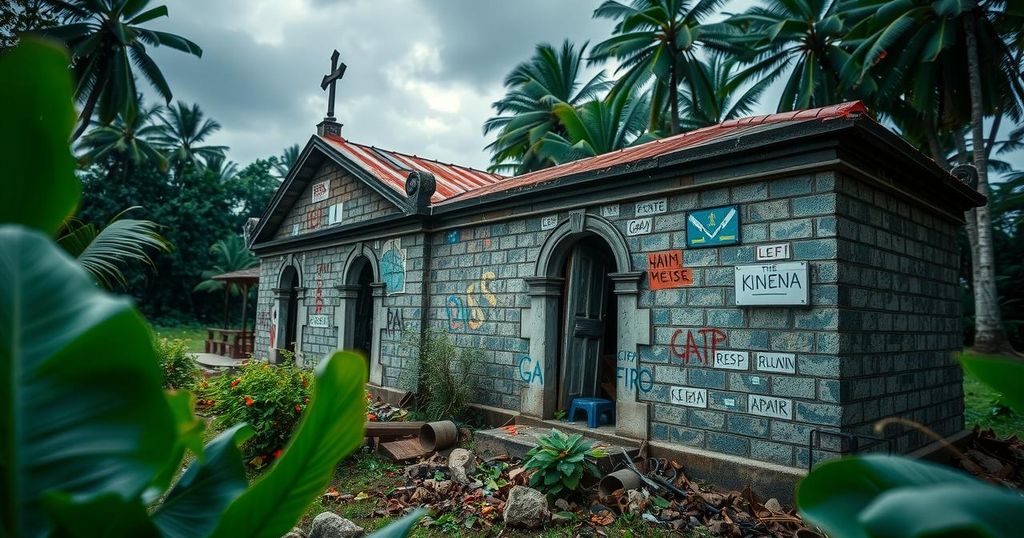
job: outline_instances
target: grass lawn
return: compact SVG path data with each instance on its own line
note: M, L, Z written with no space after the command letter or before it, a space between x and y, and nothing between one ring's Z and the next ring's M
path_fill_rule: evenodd
M207 334L205 329L201 327L189 326L179 326L175 327L154 327L157 338L177 339L184 340L188 345L188 350L194 352L204 352L204 343Z
M965 398L965 419L967 428L970 429L977 425L984 429L993 429L999 437L1007 437L1013 435L1024 438L1024 416L1014 413L1005 407L995 405L1000 395L965 372L963 385Z

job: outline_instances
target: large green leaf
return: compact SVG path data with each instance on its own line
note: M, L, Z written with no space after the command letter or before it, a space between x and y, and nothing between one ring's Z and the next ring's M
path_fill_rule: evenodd
M246 472L239 446L254 433L252 428L245 424L238 424L221 433L204 448L205 459L193 462L165 498L152 517L165 538L189 538L206 535L214 529L223 510L247 488Z
M217 537L244 538L259 537L278 538L292 528L311 501L323 493L339 460L353 451L362 443L364 433L366 365L362 357L355 353L339 351L323 361L317 368L315 388L311 402L283 455L264 477L230 505L223 515L213 535Z
M963 354L960 359L965 370L980 381L1002 394L1003 401L1017 413L1024 414L1024 361L1005 357L984 356Z
M821 464L799 483L797 490L797 506L806 520L822 528L833 538L857 538L895 536L1010 536L1024 525L1024 497L1006 490L987 485L963 473L950 468L905 458L875 455L840 459Z
M380 529L369 535L369 538L403 538L408 536L413 525L426 514L426 510L421 508L407 515L400 519L393 522L385 527Z
M158 529L147 514L146 509L137 498L125 499L116 494L111 493L79 501L66 494L54 494L45 499L45 506L54 523L50 538L90 538L103 537L162 538Z
M71 78L68 71L69 58L61 49L31 38L23 38L20 45L9 53L0 55L0 148L0 164L3 168L1 180L5 192L0 197L0 223L18 223L53 234L73 211L78 202L82 187L74 175L74 161L69 148L70 134L75 120Z
M162 390L162 377L146 323L126 299L116 298L97 289L87 273L44 235L17 225L0 226L0 467L0 522L11 536L38 536L47 531L47 520L41 515L40 504L45 495L58 491L71 495L78 504L97 495L112 493L127 499L136 498L164 467L175 445L175 422Z

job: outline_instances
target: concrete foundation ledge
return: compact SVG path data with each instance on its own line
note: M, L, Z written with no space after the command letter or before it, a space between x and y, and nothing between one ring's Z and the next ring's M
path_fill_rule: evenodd
M381 400L388 404L395 406L400 406L403 400L410 391L396 388L375 385L367 382L366 387L368 392L372 398Z
M476 403L467 405L470 409L481 421L481 423L493 426L498 427L512 423L520 416L520 412Z
M708 482L716 488L724 490L741 490L748 485L763 501L773 497L790 506L794 500L796 483L807 473L802 469L775 464L683 446L678 444L652 441L648 444L650 456L674 460L683 465L683 471L689 479Z

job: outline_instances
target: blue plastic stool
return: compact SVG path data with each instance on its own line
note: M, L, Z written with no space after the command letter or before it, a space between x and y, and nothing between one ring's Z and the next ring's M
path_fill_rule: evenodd
M614 403L610 400L601 398L588 398L578 397L573 400L568 411L568 421L574 424L576 415L578 411L584 411L587 415L587 424L589 428L597 428L599 425L599 420L602 415L606 415L608 424L614 423L615 409Z

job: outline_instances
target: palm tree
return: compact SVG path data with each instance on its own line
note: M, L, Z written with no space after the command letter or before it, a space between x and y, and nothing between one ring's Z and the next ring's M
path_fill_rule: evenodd
M81 136L89 125L97 105L100 123L109 124L120 114L131 116L131 110L137 106L136 69L168 104L172 98L172 92L160 69L147 51L147 47L166 46L200 57L203 49L191 41L175 34L144 28L140 25L168 15L168 9L164 6L147 9L150 0L46 0L55 10L64 24L42 30L42 34L62 41L71 53L76 98L83 103L78 127L72 137L73 141Z
M745 86L745 80L737 75L737 62L723 54L714 53L705 61L700 61L699 68L702 72L702 78L709 80L714 93L695 99L687 91L679 94L680 121L682 130L686 131L717 124L730 119L740 118L751 114L760 97L773 81L769 78L764 78L749 86Z
M881 98L898 95L924 120L931 153L941 163L945 163L945 150L938 141L944 131L953 133L963 154L968 144L958 138L963 127L969 126L971 134L970 151L979 176L978 192L988 196L989 159L1001 118L1006 115L1019 122L1024 91L1020 78L1020 51L1015 51L1006 43L1020 41L1019 28L1008 29L1004 25L1007 20L1020 20L1016 12L1011 12L1003 0L963 3L940 0L917 0L890 2L863 0L862 9L872 10L873 15L850 31L857 45L853 55L860 67L860 80L865 80L870 72L875 80L871 81ZM975 347L982 351L998 351L1009 347L1001 321L996 283L991 219L988 205L967 213L968 236L972 251L975 309ZM994 118L990 136L986 139L983 124L985 116Z
M548 132L539 144L539 153L556 164L560 164L613 151L654 139L654 134L645 134L649 104L644 96L636 97L631 92L617 92L600 99L594 99L576 107L563 103L556 104L554 111L566 132L564 136L552 131Z
M218 259L217 263L209 270L202 273L204 280L194 287L194 291L216 292L224 291L224 310L225 328L227 328L229 312L229 296L242 294L242 288L236 284L226 285L224 281L212 279L214 276L226 273L250 268L258 265L259 261L246 246L241 236L232 235L222 240L219 240L211 246L210 250ZM243 301L247 301L249 297L243 297Z
M277 157L273 164L277 176L283 180L294 165L297 162L301 149L297 143L284 149L281 155Z
M169 107L163 118L164 125L159 138L160 144L164 147L175 170L175 177L179 178L186 168L203 166L204 162L212 158L223 157L227 147L221 146L201 145L208 137L220 129L221 125L214 120L207 118L197 104L187 105L179 100L174 106Z
M607 0L594 11L594 17L614 19L619 21L614 28L612 37L595 46L592 53L593 60L602 61L613 57L621 63L616 71L622 74L612 91L632 90L647 86L653 76L654 82L649 99L651 103L649 125L653 130L662 131L662 121L668 108L669 129L672 134L680 132L678 107L680 83L686 83L692 96L702 96L714 93L709 80L705 79L699 67L699 48L705 45L715 50L737 52L730 27L719 24L704 24L702 20L716 12L725 0L634 0L628 5L615 0Z
M749 54L743 55L743 62L750 66L737 76L741 81L759 80L774 80L782 76L789 70L789 75L777 106L779 112L824 106L840 102L846 97L840 74L842 68L848 64L851 55L844 48L844 39L849 25L867 16L868 10L851 9L840 0L765 0L763 5L753 7L741 14L730 17L727 23L739 29L737 41L750 50Z
M532 58L516 66L505 79L506 95L491 105L499 115L486 120L483 129L485 135L495 130L499 135L487 147L492 153L492 171L511 171L522 173L550 166L538 153L538 145L547 133L566 134L553 110L559 103L575 107L609 88L602 70L582 84L583 59L587 46L586 42L578 49L567 39L558 50L548 44L538 45Z
M222 155L213 155L206 159L206 170L214 174L220 182L227 182L234 178L238 172L238 165L233 161L227 160L226 156Z
M80 139L78 146L82 152L79 162L85 167L111 156L122 163L123 177L128 177L132 168L144 162L156 163L161 169L166 169L167 160L158 147L157 141L161 128L155 122L162 112L162 107L155 106L148 108L133 109L119 115L112 123L105 125L94 122L94 128Z
M127 286L127 281L121 269L129 262L136 261L153 266L147 248L165 252L170 250L170 244L158 232L159 226L151 221L122 218L128 213L139 207L130 207L117 214L102 230L73 218L67 220L57 234L57 243L69 254L77 259L80 263L104 288L113 289L116 285Z

